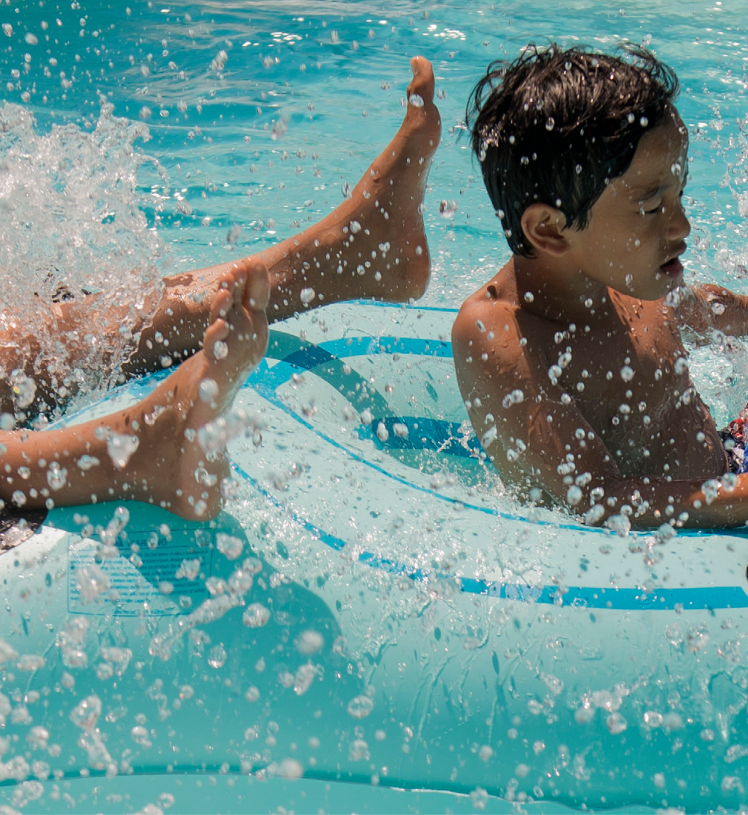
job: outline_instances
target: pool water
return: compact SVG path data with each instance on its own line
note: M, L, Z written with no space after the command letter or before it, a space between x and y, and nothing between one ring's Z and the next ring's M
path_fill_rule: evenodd
M647 45L676 70L682 85L679 109L691 135L688 207L693 229L686 261L688 280L719 282L744 292L748 275L748 77L747 7L744 0L660 2L447 2L201 2L6 2L0 8L0 51L5 103L0 116L0 257L9 274L0 296L1 309L34 321L45 307L33 292L53 292L58 285L103 292L113 302L135 302L158 285L159 277L252 253L294 233L334 209L389 139L401 120L411 55L421 54L433 61L444 135L430 178L424 218L435 265L424 305L454 308L509 257L463 131L465 104L472 86L492 59L516 56L525 43L555 41L610 50L624 40ZM713 337L693 343L693 375L720 422L726 420L748 400L748 356L744 344ZM94 395L113 380L95 376L102 349L93 343L89 364L81 373ZM125 336L110 352L120 359L128 344ZM50 359L56 352L53 337L44 338Z
M748 42L742 21L744 2L561 2L319 3L206 2L202 3L20 3L8 0L1 11L4 28L2 58L6 103L0 152L6 159L0 192L8 216L0 226L0 258L14 281L0 297L4 306L36 308L28 285L51 288L59 283L105 291L120 302L135 288L154 284L154 272L171 273L255 251L286 236L332 210L387 141L401 120L411 54L421 53L433 62L443 123L443 142L432 171L425 215L434 261L433 280L423 303L455 306L509 256L463 132L464 108L470 89L491 59L516 56L525 43L554 41L611 49L624 40L646 44L677 70L683 89L678 107L691 132L689 206L693 229L687 261L689 279L713 280L740 288L746 275L747 151L745 98ZM716 372L697 355L693 368L720 421L745 403L746 381L739 370L744 359L734 348L718 350L725 364Z

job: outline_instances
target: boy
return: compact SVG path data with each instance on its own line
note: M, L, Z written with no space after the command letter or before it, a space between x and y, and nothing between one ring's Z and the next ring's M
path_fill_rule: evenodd
M220 481L228 472L228 462L213 450L208 456L199 444L201 428L228 409L235 393L265 352L268 320L282 319L306 308L352 298L372 298L397 302L421 296L429 278L429 257L421 212L427 175L440 135L440 117L433 103L434 79L430 63L418 56L411 61L413 73L405 119L392 142L366 172L347 200L312 228L254 257L166 279L161 299L145 310L140 324L128 327L138 340L125 372L130 375L162 369L166 352L174 363L195 354L137 406L86 424L48 432L0 431L0 499L7 505L29 508L104 500L133 499L154 502L186 518L212 518L220 509ZM57 403L59 383L36 363L36 340L18 325L0 333L0 369L7 373L0 381L0 410L18 415ZM89 303L55 302L51 319L53 332L66 342L67 365L74 368L88 353L75 339L84 334L87 310L95 306L95 297ZM20 400L13 387L32 380L35 387ZM116 333L127 310L107 321Z
M679 89L675 74L644 49L631 49L621 58L553 45L544 51L530 46L512 65L493 64L472 95L472 142L489 194L514 255L502 270L464 303L452 332L459 385L477 435L508 488L531 501L565 506L591 524L603 522L625 533L632 522L640 525L735 526L748 522L748 476L740 475L742 435L737 424L721 434L691 381L680 329L686 325L701 333L711 328L737 336L748 334L748 299L715 286L683 289L681 261L690 227L681 202L687 174L687 132L673 103Z

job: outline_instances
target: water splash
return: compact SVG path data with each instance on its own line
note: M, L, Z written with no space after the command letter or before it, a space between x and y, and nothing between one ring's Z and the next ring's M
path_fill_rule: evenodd
M79 390L86 391L113 383L121 364L133 348L139 315L159 292L160 278L155 265L162 252L161 242L141 211L136 176L148 157L134 148L135 140L150 138L146 126L113 116L111 104L104 103L94 130L89 133L74 125L53 126L48 133L40 133L33 115L24 107L6 102L0 109L0 266L6 271L0 296L1 329L34 336L30 344L18 341L14 368L46 373L62 400ZM82 303L95 294L96 308L85 308L85 317L65 326L71 340L63 345L59 339L58 316L66 309ZM24 391L21 402L30 402Z

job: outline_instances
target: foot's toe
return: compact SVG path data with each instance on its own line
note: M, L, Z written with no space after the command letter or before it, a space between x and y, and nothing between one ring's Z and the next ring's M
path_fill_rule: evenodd
M246 287L247 301L249 309L256 311L265 311L269 303L270 293L270 281L267 267L261 260L253 258L248 261L247 268L247 282Z
M425 103L429 103L433 101L435 82L432 65L425 57L420 56L416 56L412 58L410 63L413 74L413 78L408 88L408 98L415 94L421 97Z
M212 324L226 315L232 306L233 296L231 288L223 287L214 296L211 304L210 323ZM222 287L225 280L225 278L222 282Z

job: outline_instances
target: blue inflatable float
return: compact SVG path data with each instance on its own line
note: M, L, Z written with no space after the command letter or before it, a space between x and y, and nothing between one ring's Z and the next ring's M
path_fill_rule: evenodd
M624 807L737 810L746 799L748 757L747 542L743 534L685 534L666 527L647 533L586 528L557 513L518 506L506 495L470 430L455 381L449 337L453 311L346 303L273 326L268 354L240 394L237 408L254 416L251 431L231 441L236 493L215 522L189 523L148 505L132 503L57 509L5 529L0 569L6 598L0 620L0 812L92 812L419 811L553 812ZM141 397L157 378L132 383L72 421Z

